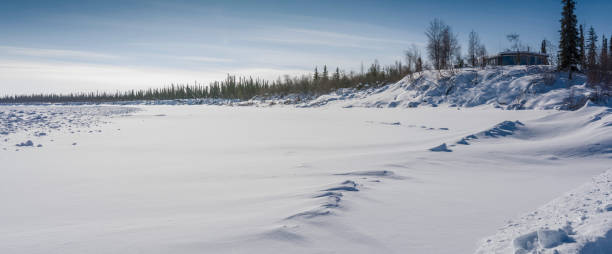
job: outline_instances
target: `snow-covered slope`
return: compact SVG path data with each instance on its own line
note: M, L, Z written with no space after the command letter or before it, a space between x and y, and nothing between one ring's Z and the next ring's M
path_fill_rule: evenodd
M582 106L593 92L584 85L585 77L579 74L572 80L568 80L567 74L555 72L551 66L510 66L506 67L468 68L451 71L426 71L409 76L394 84L390 84L382 87L363 90L346 89L322 96L300 105L306 107L328 105L336 105L344 107L416 107L422 105L436 106L442 104L449 106L468 107L487 105L508 109L575 109ZM602 104L612 105L609 101Z

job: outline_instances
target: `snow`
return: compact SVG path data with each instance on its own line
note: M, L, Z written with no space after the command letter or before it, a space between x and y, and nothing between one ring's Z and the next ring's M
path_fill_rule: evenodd
M4 201L0 214L0 253L135 253L542 253L604 253L611 249L612 229L612 163L612 109L588 102L576 111L560 111L555 108L569 108L561 76L550 86L540 82L543 69L514 67L501 69L469 70L439 80L433 72L381 88L339 92L289 106L279 100L239 103L216 100L213 106L194 99L180 102L132 102L121 105L66 105L0 106L0 200ZM455 80L477 80L476 84L455 89L457 95L442 95ZM590 91L577 83L572 99L587 95ZM538 93L524 94L520 89L532 89ZM14 146L23 142L32 146ZM527 108L532 110L501 110Z
M430 149L429 150L433 152L452 152L452 150L448 149L446 143L444 143L440 145Z
M612 213L607 209L612 203L612 169L592 178L592 181L581 186L552 201L532 212L528 213L517 219L510 221L494 235L485 239L477 252L482 253L609 253L612 248Z
M332 105L344 107L394 107L412 108L423 106L435 107L442 105L453 107L472 107L486 105L506 109L574 109L583 105L594 91L588 88L584 84L586 80L585 76L578 75L573 80L569 80L566 73L557 73L552 66L504 66L506 67L467 68L450 71L425 71L406 77L399 82L381 87L357 91L350 89L344 89L332 94L321 96L313 100L300 104L305 107ZM612 98L608 98L603 105L612 105Z

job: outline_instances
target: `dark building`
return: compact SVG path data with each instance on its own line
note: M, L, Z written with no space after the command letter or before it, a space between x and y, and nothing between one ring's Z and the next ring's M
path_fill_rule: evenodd
M547 55L539 53L524 51L506 51L494 56L488 57L486 60L488 65L541 65L548 65Z

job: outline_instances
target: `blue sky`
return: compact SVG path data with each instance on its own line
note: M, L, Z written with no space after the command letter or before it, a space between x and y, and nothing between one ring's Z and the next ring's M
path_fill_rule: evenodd
M0 94L128 89L142 87L155 87L175 83L207 82L224 78L225 74L249 75L267 78L275 78L283 74L293 75L311 72L314 67L326 64L330 67L358 71L361 63L367 64L377 59L384 65L403 58L403 51L412 44L422 46L425 42L424 30L431 20L438 17L453 27L464 47L470 29L477 31L491 53L507 48L506 33L519 33L524 44L537 48L544 37L557 43L561 7L560 0L514 1L240 1L143 1L135 0L113 1L5 1L0 9ZM612 9L612 1L578 1L577 12L580 23L594 26L599 34L612 35L612 24L609 14Z

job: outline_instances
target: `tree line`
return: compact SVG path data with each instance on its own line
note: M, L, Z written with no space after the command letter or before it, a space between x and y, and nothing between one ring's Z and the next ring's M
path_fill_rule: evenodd
M228 75L225 80L212 82L208 85L200 84L173 84L160 88L134 89L126 91L104 92L87 92L64 94L52 94L8 95L0 98L0 103L52 103L83 102L92 103L143 100L203 99L226 99L247 100L258 96L263 97L285 96L291 94L299 94L305 96L315 96L328 93L341 88L354 88L359 89L378 86L398 81L414 70L399 61L387 66L381 66L378 61L374 61L367 70L363 70L359 73L342 71L337 67L331 74L325 64L320 72L316 66L312 75L291 76L286 75L275 80L267 80L259 78L245 77L237 77L233 75ZM417 69L422 69L422 60L419 55L412 66Z

